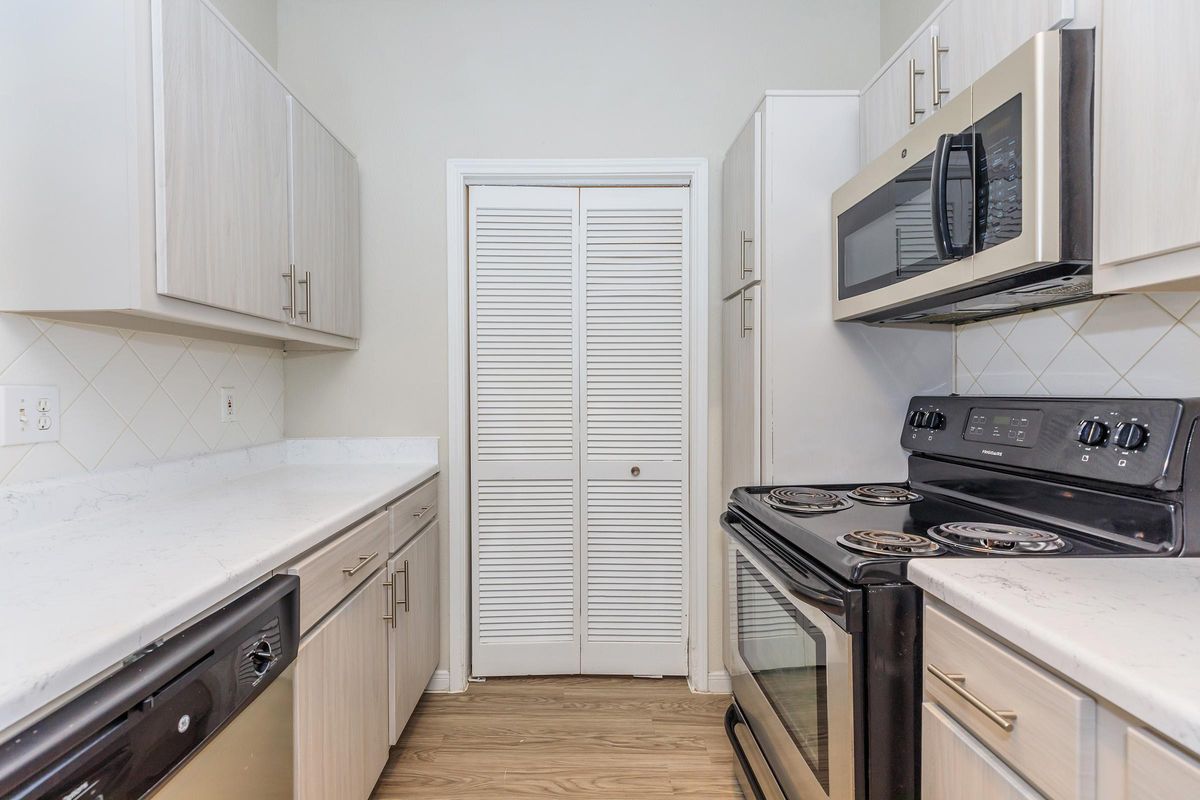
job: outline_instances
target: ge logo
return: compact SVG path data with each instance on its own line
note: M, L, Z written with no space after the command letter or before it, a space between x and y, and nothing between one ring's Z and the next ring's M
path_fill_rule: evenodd
M185 733L188 729L190 725L190 716L186 714L179 718L177 725L177 729L180 734Z

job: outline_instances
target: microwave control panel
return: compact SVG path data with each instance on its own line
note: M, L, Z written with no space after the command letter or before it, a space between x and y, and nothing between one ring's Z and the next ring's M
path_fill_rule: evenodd
M913 452L1080 477L1086 479L1165 489L1177 488L1179 468L1172 470L1172 454L1182 455L1181 422L1184 404L1177 400L1146 399L1014 398L952 396L912 398L905 419L900 443Z

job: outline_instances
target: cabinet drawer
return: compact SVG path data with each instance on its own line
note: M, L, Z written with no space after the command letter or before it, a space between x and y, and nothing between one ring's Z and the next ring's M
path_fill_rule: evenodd
M387 511L381 511L373 517L341 535L328 545L290 567L287 572L300 576L300 628L305 632L318 621L386 561L389 542L389 520Z
M961 800L966 797L975 800L1042 800L1042 796L1012 771L990 751L951 719L935 704L924 702L922 712L922 800Z
M391 536L388 553L394 553L431 520L437 513L437 480L436 476L395 502L388 510L391 522Z
M1126 732L1126 800L1165 800L1169 798L1200 798L1200 762L1162 741L1148 731L1131 728Z
M924 697L945 709L974 736L1047 795L1057 798L1093 798L1092 780L1095 757L1095 704L1092 700L1013 651L954 618L934 605L925 605Z

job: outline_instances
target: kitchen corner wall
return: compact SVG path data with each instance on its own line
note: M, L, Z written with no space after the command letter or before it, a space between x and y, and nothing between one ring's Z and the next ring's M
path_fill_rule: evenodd
M114 468L259 444L281 439L284 422L284 374L282 350L60 322L0 313L0 384L55 385L60 390L61 419L60 442L0 447L0 484L63 477L94 470ZM219 422L219 387L233 387L238 408L236 422Z
M956 330L955 390L964 394L1092 395L1182 397L1200 396L1200 292L1122 295L963 326Z

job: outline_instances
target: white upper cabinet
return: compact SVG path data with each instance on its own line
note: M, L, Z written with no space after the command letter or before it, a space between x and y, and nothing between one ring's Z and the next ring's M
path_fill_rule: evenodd
M744 127L726 154L722 169L722 263L721 274L722 296L727 297L760 279L762 140L762 113L756 111Z
M359 333L360 282L359 267L359 183L357 163L353 155L293 97L288 97L291 164L291 266L285 284L289 321L329 333L356 338ZM278 286L279 277L275 276L273 286ZM294 280L295 303L292 298Z
M162 294L276 320L282 316L278 299L279 275L287 268L287 97L284 87L208 6L198 0L171 0L154 4L160 35L154 55L156 78L161 87L155 106L157 157L158 286Z
M1200 121L1200 104L1194 101L1200 68L1200 5L1190 0L1157 0L1151 5L1130 0L1104 0L1100 33L1098 161L1095 289L1100 293L1144 290L1200 290L1200 151L1193 140Z
M942 106L1038 32L1065 26L1075 14L1075 0L1016 0L1012 3L993 0L953 0L943 5L927 26L916 34L862 93L860 119L860 161L863 166L883 154L912 128L935 116Z
M0 208L0 248L8 262L37 268L0 270L0 310L99 324L243 341L249 336L271 347L286 343L292 348L352 349L358 334L358 188L353 158L309 116L296 170L291 170L287 87L207 0L127 0L119 3L0 3L0 70L6 107L29 112L9 114L0 128L0 158L6 166ZM312 324L295 324L284 307L290 299L290 251L293 244L311 272ZM289 175L299 183L300 241L291 242Z

